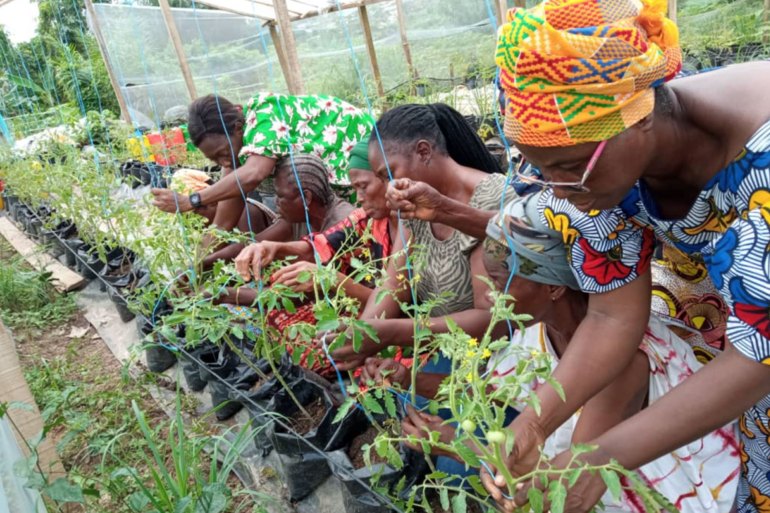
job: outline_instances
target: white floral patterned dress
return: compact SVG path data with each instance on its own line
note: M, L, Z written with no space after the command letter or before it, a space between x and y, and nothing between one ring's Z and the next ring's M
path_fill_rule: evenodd
M249 101L244 108L246 123L244 130L244 144L240 156L244 158L257 155L279 159L294 154L314 154L322 158L330 172L329 179L333 186L349 186L348 169L350 152L359 141L368 140L375 121L365 112L335 97L317 95L295 96L267 93L260 93Z

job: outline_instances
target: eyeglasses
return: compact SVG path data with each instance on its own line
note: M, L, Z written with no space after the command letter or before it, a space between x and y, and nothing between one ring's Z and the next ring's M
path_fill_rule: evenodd
M590 192L590 190L585 184L604 150L608 140L605 140L600 142L591 157L580 181L574 182L554 182L541 180L532 176L523 174L522 171L524 167L525 161L523 157L517 166L515 172L516 176L524 182L527 183L544 187L558 188L573 192L582 192L580 193Z

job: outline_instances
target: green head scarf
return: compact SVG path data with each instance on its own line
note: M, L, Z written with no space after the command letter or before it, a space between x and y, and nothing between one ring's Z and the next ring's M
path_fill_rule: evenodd
M368 158L368 148L369 142L368 139L358 142L351 151L349 161L349 169L359 169L368 171L372 171Z

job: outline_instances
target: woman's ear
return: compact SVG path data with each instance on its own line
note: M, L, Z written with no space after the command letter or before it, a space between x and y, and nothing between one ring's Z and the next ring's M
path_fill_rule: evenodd
M552 301L556 301L562 298L566 292L567 287L563 286L554 286L549 286L550 296Z
M415 146L415 150L421 163L429 165L432 159L432 155L433 149L432 144L426 140L422 139L417 142Z

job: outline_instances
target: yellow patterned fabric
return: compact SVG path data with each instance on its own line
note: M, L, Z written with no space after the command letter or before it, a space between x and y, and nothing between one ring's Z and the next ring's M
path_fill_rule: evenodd
M674 77L681 67L681 56L676 25L665 17L666 0L548 0L531 9L512 9L507 16L507 22L500 30L495 61L500 69L500 83L507 96L505 133L512 141L535 146L567 146L586 142L606 140L623 131L651 113L654 106L654 87Z

